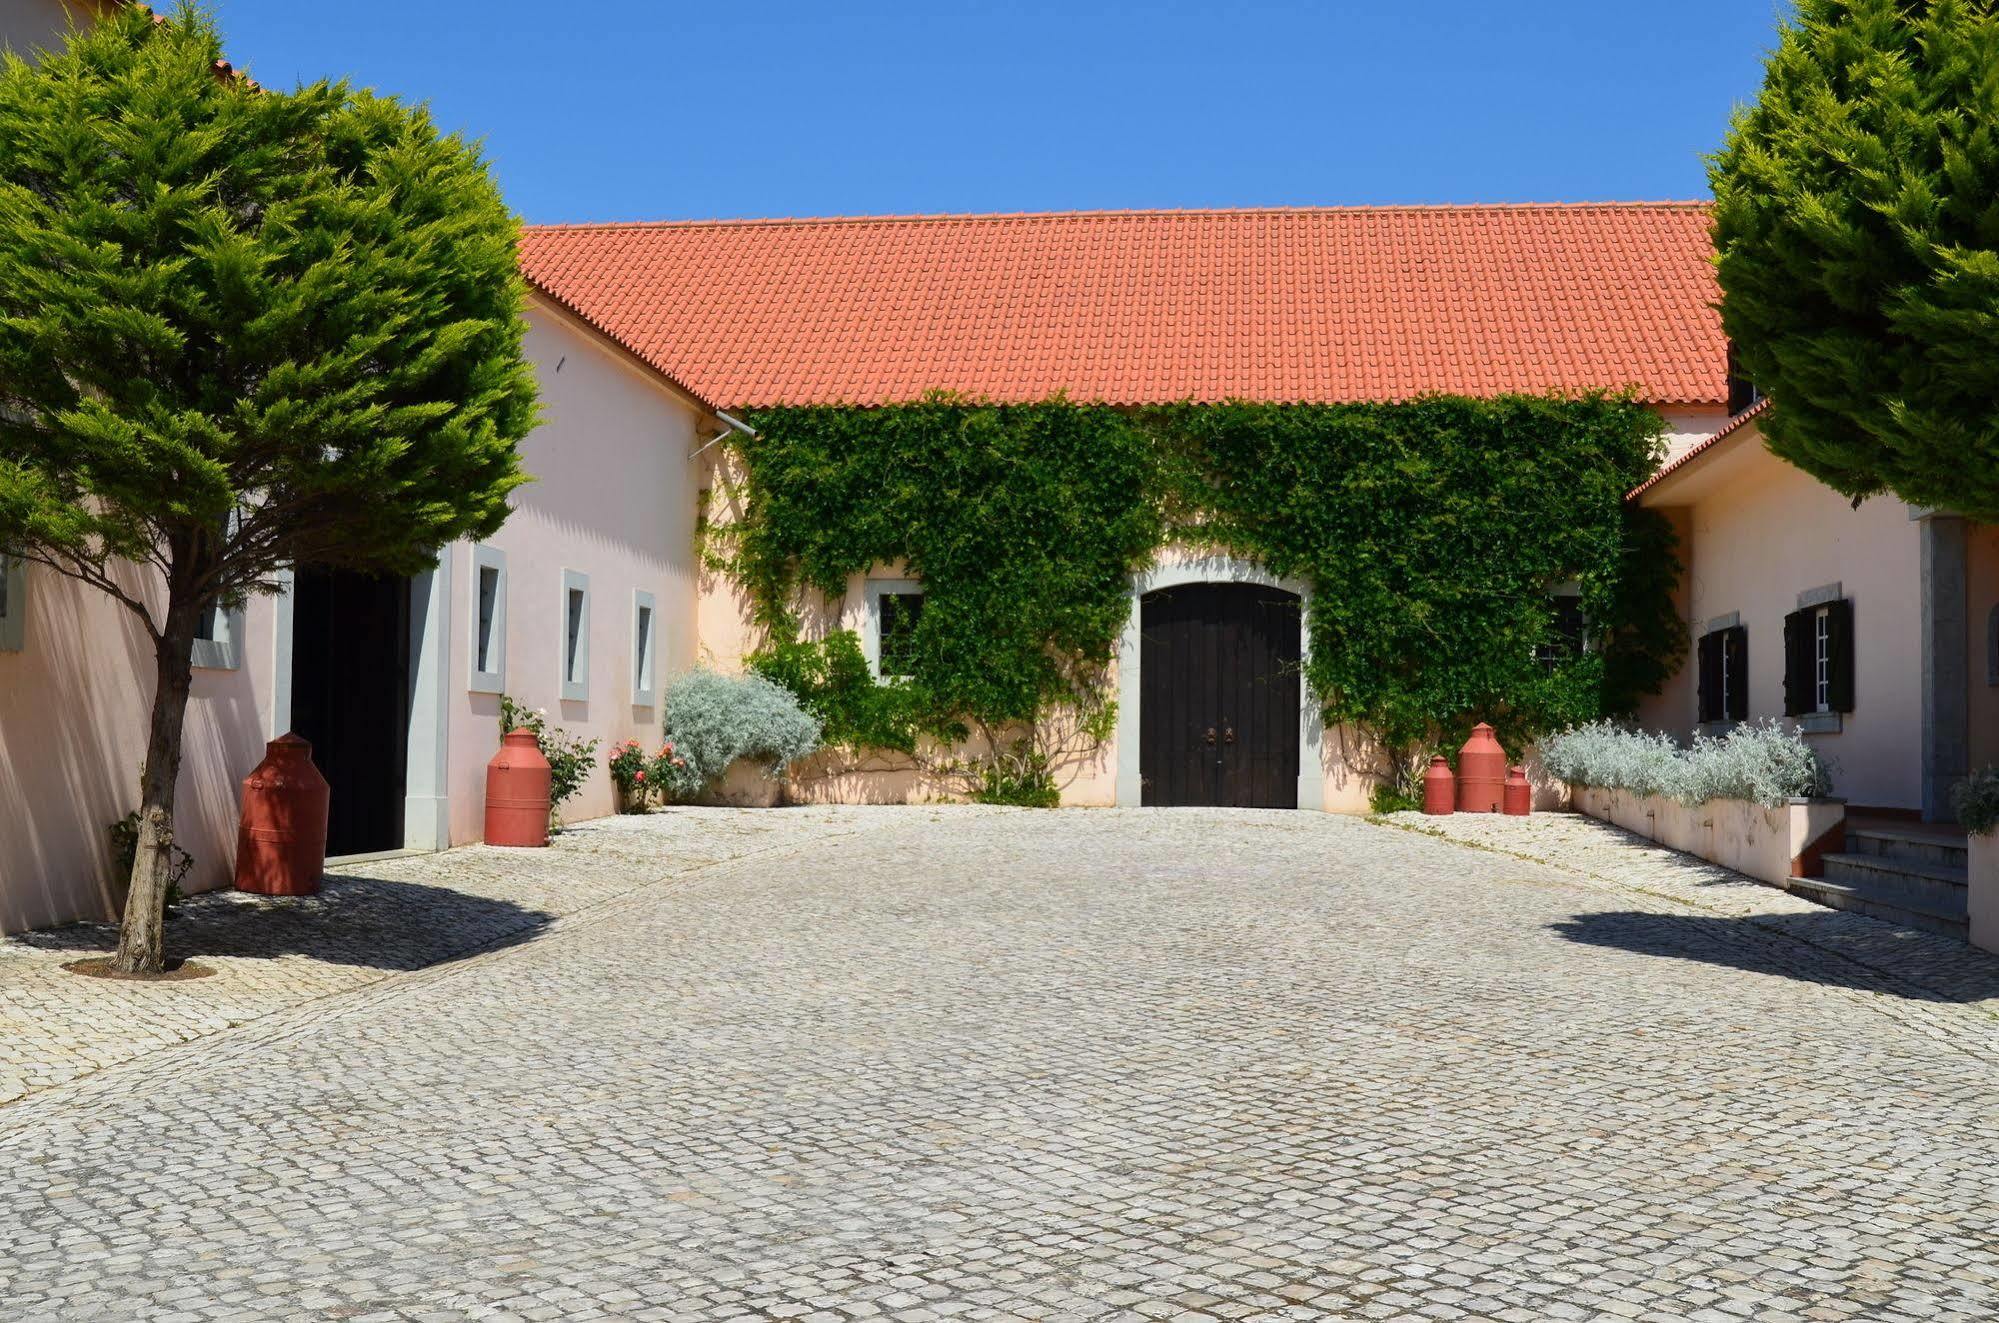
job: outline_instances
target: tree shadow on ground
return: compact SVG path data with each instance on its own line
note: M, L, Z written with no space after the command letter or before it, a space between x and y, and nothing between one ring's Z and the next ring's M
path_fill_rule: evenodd
M1700 962L1829 986L1873 991L1909 1000L1960 1003L1999 1001L1999 959L1953 939L1829 909L1812 913L1774 913L1737 917L1628 911L1585 913L1548 926L1551 931L1572 942L1658 957Z
M183 901L166 923L165 947L169 959L224 957L271 959L290 956L394 972L414 971L477 950L526 942L550 925L556 915L503 900L409 882L329 874L317 896L280 898L225 891L208 893ZM116 950L117 925L92 923L19 934L6 940L36 949L94 955Z

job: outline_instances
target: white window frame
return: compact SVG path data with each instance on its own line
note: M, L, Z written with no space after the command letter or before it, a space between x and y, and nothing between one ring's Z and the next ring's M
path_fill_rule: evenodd
M506 676L507 609L508 581L505 553L497 548L476 544L472 550L472 570L469 593L468 688L470 692L498 694L504 692ZM481 669L481 589L486 570L494 571L495 585L490 635L486 640L488 669Z
M4 610L0 610L0 651L20 652L24 649L27 606L27 562L17 557L0 555L0 584L4 584Z
M660 619L654 594L635 589L633 595L631 652L632 656L632 706L649 708L657 705L657 663L659 624Z
M1831 607L1822 605L1816 608L1813 615L1814 664L1812 714L1823 714L1831 711L1830 703L1831 647L1830 625Z
M908 680L907 676L883 675L881 663L881 597L885 595L925 595L925 587L921 580L905 578L870 578L865 581L861 636L863 652L871 674L877 681L898 682Z
M206 639L197 637L193 644L191 662L194 669L227 670L240 670L242 646L245 630L245 612L241 606L225 607L219 606L213 608L216 627L214 636Z
M564 568L561 574L561 593L558 600L557 665L560 697L565 701L587 702L589 694L591 593L588 574ZM581 601L572 648L572 641L569 610L572 594L581 592Z

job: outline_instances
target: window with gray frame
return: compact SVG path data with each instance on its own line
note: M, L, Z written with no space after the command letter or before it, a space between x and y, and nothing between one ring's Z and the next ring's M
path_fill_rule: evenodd
M197 625L191 661L194 668L233 670L239 668L244 615L242 607L227 607L219 603L210 606L202 615Z
M472 588L469 688L474 692L499 693L504 692L506 665L507 574L505 553L491 547L474 546L472 557L474 571Z
M590 606L589 577L579 572L564 570L562 574L560 684L561 698L567 701L588 701Z
M656 705L657 695L655 677L656 661L655 623L657 616L654 594L635 589L633 615L632 702L634 706L649 707Z
M0 651L21 651L25 642L25 619L27 608L26 562L16 557L0 555Z
M919 581L899 580L871 580L867 583L866 618L863 640L867 659L878 678L888 680L907 679L914 673L913 646L924 608L924 593Z
M1811 722L1809 718L1827 718L1854 710L1854 644L1853 605L1850 599L1812 600L1822 595L1816 591L1800 595L1806 602L1785 618L1785 715L1805 720L1805 726L1825 725L1828 730L1837 730L1837 723Z

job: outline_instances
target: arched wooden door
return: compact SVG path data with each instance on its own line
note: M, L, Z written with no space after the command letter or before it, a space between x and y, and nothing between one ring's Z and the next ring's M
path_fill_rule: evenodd
M1144 595L1140 608L1140 756L1142 804L1275 808L1297 808L1301 721L1301 605L1297 595L1272 587L1240 583L1200 583L1161 589Z

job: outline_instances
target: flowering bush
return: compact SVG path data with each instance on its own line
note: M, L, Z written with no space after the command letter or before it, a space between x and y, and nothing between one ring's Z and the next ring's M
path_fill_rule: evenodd
M541 753L550 764L552 776L551 808L558 806L579 792L589 780L599 740L582 740L548 721L546 709L530 709L505 694L500 697L500 726L502 735L523 728L534 734Z
M686 766L686 760L677 754L671 741L664 743L656 753L648 758L638 740L627 740L613 746L607 761L608 772L622 794L624 811L644 813L648 800L664 792L672 783L674 775Z
M1952 806L1959 821L1971 834L1982 835L1999 827L1999 767L1989 766L1972 773L1952 790Z
M692 798L721 776L737 758L758 758L775 773L820 747L821 726L790 691L755 673L733 678L697 668L674 680L664 695L664 725L670 739L670 758L655 761L653 772L667 794L678 799Z
M1795 731L1775 721L1742 723L1721 737L1699 736L1684 750L1662 733L1629 730L1608 722L1591 723L1544 739L1539 747L1542 761L1552 775L1573 784L1626 791L1643 796L1660 795L1693 806L1715 799L1739 799L1775 807L1792 798L1823 796L1831 791L1831 770L1826 760Z

